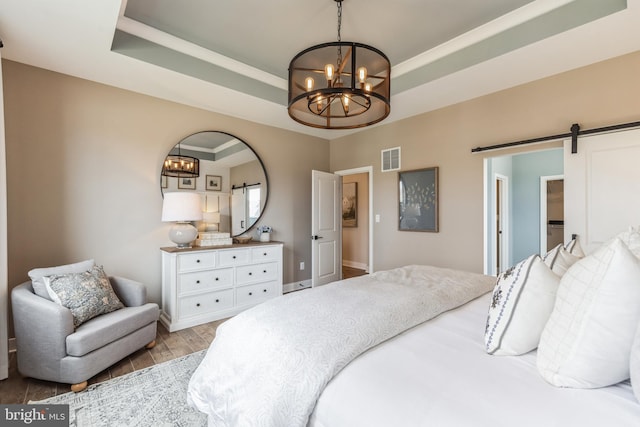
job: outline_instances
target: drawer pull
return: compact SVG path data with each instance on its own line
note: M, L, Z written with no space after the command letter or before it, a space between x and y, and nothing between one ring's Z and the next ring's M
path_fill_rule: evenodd
M197 303L196 306L199 307L200 307L200 303Z
M216 276L215 281L218 281L220 279L217 277Z
M267 255L266 251L264 254L263 252L263 256L267 256Z
M234 259L236 259L236 256L234 255L231 257Z
M199 284L200 282L200 280L196 280L196 283Z
M200 259L198 259L197 258L196 263L200 263Z
M252 292L249 292L250 297L252 294Z
M267 273L267 270L263 270L263 273Z
M252 272L249 272L248 275L251 276L252 274Z
M263 289L263 293L264 291L266 294L267 290L268 289Z
M216 299L215 302L218 303L219 301L219 299Z

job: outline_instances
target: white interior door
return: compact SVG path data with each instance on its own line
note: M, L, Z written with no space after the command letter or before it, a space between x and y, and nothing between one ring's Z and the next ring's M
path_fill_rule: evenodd
M312 244L312 287L329 283L341 279L342 246L341 241L341 177L334 174L313 170L312 175L312 228L311 232Z
M592 252L597 247L628 227L640 225L640 169L637 162L640 157L640 129L578 138L578 153L571 154L571 140L564 142L565 153L564 158L564 208L565 222L564 235L565 241L570 241L572 234L577 234L581 246L586 253Z

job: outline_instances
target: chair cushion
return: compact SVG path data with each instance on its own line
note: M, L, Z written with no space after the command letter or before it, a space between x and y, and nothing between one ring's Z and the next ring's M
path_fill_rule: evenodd
M42 277L49 295L54 302L70 310L74 319L74 326L77 327L91 318L123 308L124 306L115 293L107 276L101 266L94 266L91 270L80 273L73 273L61 275L54 275Z
M90 270L95 264L93 259L91 259L75 263L53 267L41 268L36 268L29 271L28 274L32 282L32 284L35 294L46 299L51 300L44 283L43 278L52 275L60 275L72 273L79 273Z
M153 303L148 303L141 306L133 307L126 307L116 311L101 315L90 320L79 326L73 334L67 336L66 341L67 354L73 356L79 357L100 348L129 334L151 323L155 323L158 319L159 315L159 309L157 304ZM141 347L146 344L141 342Z

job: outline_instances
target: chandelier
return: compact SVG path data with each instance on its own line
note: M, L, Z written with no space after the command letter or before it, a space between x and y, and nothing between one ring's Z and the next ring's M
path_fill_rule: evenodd
M162 175L172 177L199 177L199 159L188 155L182 155L180 145L178 143L178 154L169 154L165 159L162 170Z
M330 42L310 47L297 54L291 61L289 67L288 112L292 119L307 126L329 129L349 129L369 126L382 120L388 116L390 111L390 62L384 53L373 47L360 43L341 41L342 0L333 0L337 3L338 15L338 33L337 42Z

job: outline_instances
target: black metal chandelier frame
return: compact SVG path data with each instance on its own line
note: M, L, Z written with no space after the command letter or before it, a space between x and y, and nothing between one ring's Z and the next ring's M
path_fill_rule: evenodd
M361 43L342 41L340 36L341 22L341 0L335 0L338 4L338 41L325 43L310 47L298 53L290 62L289 71L288 111L291 119L308 126L327 129L349 129L369 126L386 118L390 112L390 61L382 51L371 46ZM317 77L326 78L326 86L315 88ZM337 57L335 67L330 59L331 54ZM332 67L329 72L326 67ZM346 53L342 54L344 48Z

